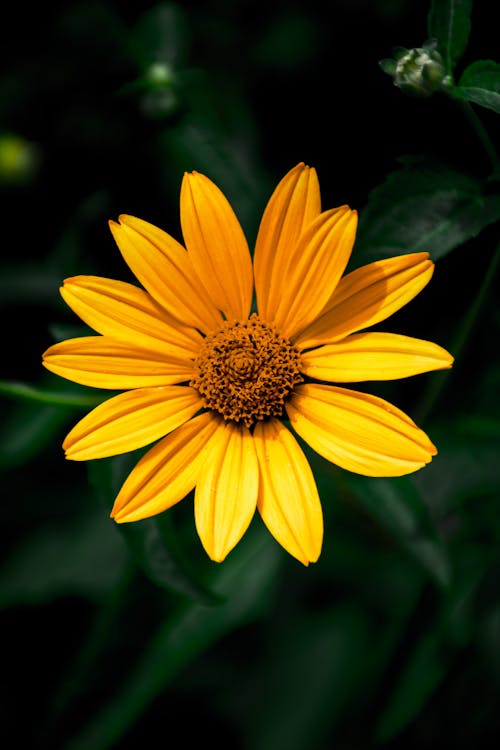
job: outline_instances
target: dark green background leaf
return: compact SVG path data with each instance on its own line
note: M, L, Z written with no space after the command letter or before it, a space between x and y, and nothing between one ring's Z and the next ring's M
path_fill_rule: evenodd
M280 3L172 2L151 4L70 1L47 4L4 3L0 97L0 191L4 228L0 265L2 348L0 453L2 481L2 567L0 571L4 690L0 743L7 748L146 748L179 736L186 747L208 744L249 750L402 749L448 745L458 750L481 747L485 737L498 735L500 688L498 581L500 577L499 461L500 371L495 343L500 339L498 275L493 274L499 199L489 165L499 147L493 110L438 95L422 100L396 95L376 62L388 49L423 46L429 6L429 35L437 37L448 66L463 87L496 93L498 30L496 3L475 3L469 37L469 3L372 0ZM318 170L324 210L347 203L360 211L360 226L352 261L355 266L391 254L427 249L438 259L456 247L423 295L387 324L437 343L460 342L458 359L452 371L359 386L398 405L429 433L439 452L430 465L408 479L353 478L309 451L324 510L325 536L321 558L307 569L284 552L256 516L247 534L221 565L210 562L195 531L192 494L159 517L119 528L108 516L119 486L142 453L86 463L65 460L61 445L69 429L106 393L72 385L41 369L41 353L55 341L88 333L58 293L62 279L83 273L137 283L110 234L107 222L125 212L154 223L182 241L178 196L185 169L206 173L227 195L253 247L263 208L280 178L301 160ZM25 149L12 161L12 138ZM61 396L67 405L39 401ZM481 121L491 144L481 142Z
M408 655L408 663L395 690L391 701L383 713L379 718L375 732L376 740L382 744L387 743L415 718L429 699L431 694L441 682L446 672L447 666L441 659L442 647L439 636L432 632L428 634L424 634L412 653Z
M160 517L150 518L131 524L119 524L118 528L137 563L154 584L164 588L173 593L187 597L192 600L206 604L219 604L222 600L204 584L196 573L189 565L176 537L175 532L170 523L170 516L163 513Z
M213 593L190 564L176 536L175 530L171 527L170 516L165 517L148 518L136 523L128 524L115 524L129 550L133 559L145 574L155 585L166 589L173 594L184 596L204 604L214 604L220 601L219 597ZM89 462L89 478L108 516L123 481L145 451L141 451Z
M32 604L44 604L60 597L76 595L99 601L104 595L110 593L117 584L123 572L127 556L126 548L112 523L97 509L91 514L84 514L74 522L46 524L45 528L38 529L27 536L6 561L0 573L0 607Z
M346 474L345 482L365 512L391 534L396 542L422 566L437 585L445 588L450 584L451 570L446 547L418 490L407 477L390 479L380 478L369 478Z
M467 47L470 30L470 19L472 7L472 0L432 0L427 25L429 37L437 39L439 51L442 55L447 73L452 73L456 64Z
M262 617L271 604L280 562L283 558L276 544L260 527L254 534L249 534L244 541L231 555L224 566L217 566L212 578L213 589L226 601L218 607L208 607L201 604L189 603L175 610L160 626L149 640L140 660L130 671L127 679L123 681L117 694L97 714L67 746L68 750L104 750L120 740L130 726L160 691L164 689L189 663L224 636Z
M490 224L500 220L500 195L486 195L481 180L465 174L433 160L408 157L402 160L404 168L389 175L384 182L370 193L368 203L361 215L353 259L357 266L381 258L417 251L428 251L433 260L437 260L473 237Z
M458 86L453 89L454 96L490 109L500 114L500 64L494 61L488 60L481 60L473 63L465 69L460 79Z

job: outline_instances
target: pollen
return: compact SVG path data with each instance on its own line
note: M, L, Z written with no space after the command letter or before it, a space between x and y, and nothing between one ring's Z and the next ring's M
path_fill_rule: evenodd
M270 417L281 417L286 400L296 385L304 380L300 371L300 354L294 345L279 333L273 325L262 321L256 314L245 320L226 321L222 328L206 337L195 365L195 376L190 383L204 399L206 407L217 412L225 419L250 427L256 423Z

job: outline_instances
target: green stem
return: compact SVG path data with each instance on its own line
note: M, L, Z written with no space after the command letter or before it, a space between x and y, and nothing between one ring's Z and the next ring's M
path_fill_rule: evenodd
M109 397L108 393L105 395L101 392L96 395L76 392L52 391L22 382L0 380L0 394L13 398L63 406L74 407L93 407L99 405L104 399Z
M490 179L500 180L500 160L495 148L481 120L473 108L468 102L462 101L457 101L459 105L474 131L485 151L491 164L493 171Z
M476 298L455 337L454 344L454 356L459 356L463 350L486 297L500 261L500 241L497 246L490 264L484 277L480 288Z
M490 286L500 260L500 243L499 243L475 299L456 334L450 346L450 351L457 360L464 348L472 330ZM493 169L490 179L500 180L500 160L495 148L482 122L471 105L467 102L456 99L457 103L468 120L485 151ZM419 423L424 423L440 396L446 380L440 373L432 377L427 391L420 406Z
M463 320L450 346L450 350L455 359L459 359L465 347L474 326L479 316L481 308L485 300L500 261L500 241L495 250L493 257L487 270L483 278L482 283L474 301ZM419 423L423 423L435 405L447 380L440 374L433 377L428 390L422 401L419 418Z

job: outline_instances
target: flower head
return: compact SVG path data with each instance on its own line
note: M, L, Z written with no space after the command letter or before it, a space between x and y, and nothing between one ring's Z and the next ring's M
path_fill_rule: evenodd
M252 261L242 228L223 193L202 173L185 174L181 192L181 221L185 247L159 228L129 215L109 224L121 254L143 287L100 277L83 276L67 279L60 292L67 303L98 335L67 340L48 348L43 364L54 373L84 385L123 390L94 409L71 430L63 443L68 459L87 460L131 451L155 442L136 465L121 488L111 514L118 523L140 520L168 509L194 489L195 523L203 546L212 560L222 561L246 531L257 508L269 531L287 551L305 564L318 560L323 536L322 510L312 471L292 429L319 454L346 470L370 476L397 476L414 472L429 462L437 450L424 432L405 414L385 400L336 384L400 378L452 366L452 356L436 344L396 334L361 331L383 320L411 300L430 280L434 267L426 252L414 253L374 262L343 276L354 242L358 215L346 206L322 211L316 171L300 163L281 180L265 208Z

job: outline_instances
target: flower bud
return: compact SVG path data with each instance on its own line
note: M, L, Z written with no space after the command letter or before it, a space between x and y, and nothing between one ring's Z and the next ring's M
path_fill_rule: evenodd
M437 52L434 41L429 41L420 48L415 48L408 50L399 47L394 53L395 59L382 59L379 64L383 71L392 77L394 84L405 93L418 97L428 97L438 91L446 91L452 84L451 76L446 74L441 55Z
M159 119L170 116L179 110L180 103L176 91L177 75L173 68L167 63L158 61L151 64L144 73L143 82L146 89L142 95L141 108L144 114L149 117Z
M147 83L154 87L167 87L172 84L174 76L170 65L162 62L155 62L150 65L145 74L145 79Z

